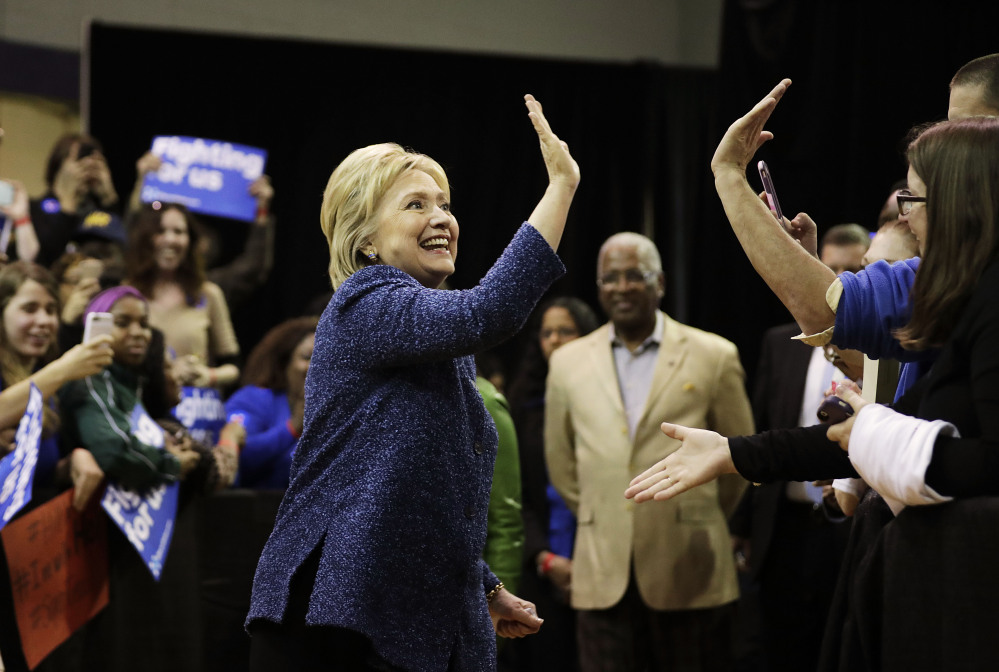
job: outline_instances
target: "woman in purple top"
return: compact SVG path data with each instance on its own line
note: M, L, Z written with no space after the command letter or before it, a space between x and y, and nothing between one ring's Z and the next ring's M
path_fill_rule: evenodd
M547 191L502 256L477 287L460 292L437 289L454 270L459 229L450 207L449 185L441 167L433 160L390 143L355 150L332 173L324 195L321 222L331 250L330 275L335 292L319 323L305 389L304 427L291 467L290 483L256 572L247 627L253 638L250 670L311 669L456 671L496 669L495 633L514 638L535 632L541 624L533 605L508 593L481 559L498 434L475 385L474 355L516 333L547 288L565 270L555 253L580 176L565 144L552 133L535 98L526 96L529 116L538 134L549 177Z

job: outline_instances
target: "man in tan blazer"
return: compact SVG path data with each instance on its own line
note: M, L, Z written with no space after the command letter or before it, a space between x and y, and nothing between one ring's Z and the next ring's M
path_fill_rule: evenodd
M736 346L723 338L676 322L657 309L666 288L660 258L653 241L634 233L620 233L607 240L601 249L597 268L600 302L611 323L558 349L551 358L546 397L545 446L551 481L577 517L578 527L573 557L572 606L578 610L578 638L583 672L629 672L633 670L729 670L731 665L730 630L738 588L726 520L747 483L734 474L670 500L636 507L622 496L631 479L680 445L660 432L661 421L714 430L724 435L753 434L754 426Z

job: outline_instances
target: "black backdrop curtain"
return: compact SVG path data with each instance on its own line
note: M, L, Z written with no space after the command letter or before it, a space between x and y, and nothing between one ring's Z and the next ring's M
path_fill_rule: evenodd
M267 327L300 312L314 296L328 290L328 252L318 218L324 186L333 167L355 147L391 140L431 155L447 169L460 231L458 269L450 284L457 288L471 287L482 277L540 198L547 182L543 161L522 100L528 91L541 100L555 131L569 144L584 174L559 251L569 271L552 292L577 295L596 306L595 261L601 241L618 230L646 231L659 242L673 287L683 287L692 245L684 224L694 221L700 193L711 177L703 158L710 149L714 75L706 72L669 70L649 64L614 65L495 57L452 53L386 49L128 28L97 23L90 31L90 131L104 142L119 192L128 194L135 174L134 163L157 134L191 135L265 147L276 196L272 209L278 217L275 272L250 309L235 315L243 349L248 351ZM229 255L239 248L246 225L230 222L211 222L224 231ZM665 307L671 311L685 304L683 292L673 291Z
M822 229L851 220L872 228L891 184L906 175L900 142L912 124L945 118L949 78L966 60L999 50L995 3L834 0L726 0L719 72L680 70L649 63L607 64L378 48L141 29L97 23L91 26L87 75L90 131L105 143L119 192L129 193L136 161L156 134L192 135L266 147L277 196L272 207L279 219L275 271L252 305L234 315L243 348L247 352L270 325L301 312L312 297L326 290L327 249L317 221L323 188L331 170L352 148L390 140L432 155L448 170L461 234L455 288L471 287L486 271L545 189L545 171L521 99L529 91L541 100L556 132L570 144L584 175L560 251L569 271L552 292L577 295L596 306L595 261L600 242L615 231L634 230L649 234L659 244L667 274L665 309L681 320L734 339L751 374L762 329L790 319L747 262L727 224L714 190L708 162L723 129L786 75L795 81L769 125L777 137L759 153L770 165L785 213L810 212ZM210 222L223 231L227 255L238 250L245 228L236 222ZM514 357L515 344L500 351Z

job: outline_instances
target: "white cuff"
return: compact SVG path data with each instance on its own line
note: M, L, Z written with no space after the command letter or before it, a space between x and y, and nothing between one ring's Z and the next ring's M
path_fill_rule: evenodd
M863 479L856 478L833 479L832 487L837 490L850 494L859 499L866 492L869 487Z
M933 454L934 443L939 435L958 437L959 433L953 425L942 420L927 421L900 414L884 406L870 403L858 413L850 436L849 455L851 462L867 483L882 495L896 514L906 505L928 505L952 501L952 497L940 495L925 483L925 473Z

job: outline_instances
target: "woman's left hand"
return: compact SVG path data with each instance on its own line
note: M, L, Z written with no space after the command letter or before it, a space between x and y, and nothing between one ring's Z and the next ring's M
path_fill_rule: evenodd
M550 183L562 185L575 190L580 180L580 173L578 165L571 155L567 144L555 135L543 113L541 104L530 93L524 96L529 113L529 117L538 135L542 153L548 173Z
M725 169L732 169L744 175L748 164L761 146L773 137L772 132L762 130L777 104L791 83L791 79L783 79L772 91L752 108L748 113L731 124L716 149L711 161L711 169L715 176Z
M257 200L257 206L258 210L268 211L274 195L274 190L268 175L262 175L251 183L248 189L249 194Z
M828 440L838 442L844 451L848 451L851 432L856 418L864 407L870 403L864 400L856 390L855 385L840 384L836 390L836 395L848 403L854 410L854 414L844 421L831 426L827 431Z
M729 447L728 439L712 431L681 426L663 422L660 427L665 435L682 442L680 447L650 468L633 479L623 495L627 498L632 498L637 502L667 500L692 488L718 478L723 474L736 472Z
M488 604L490 615L496 632L499 636L507 638L518 638L538 632L544 620L539 618L534 604L519 598L502 588Z

